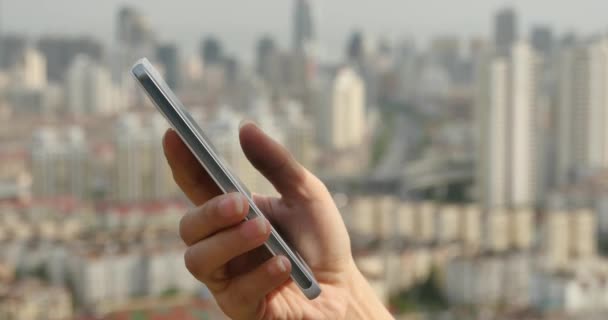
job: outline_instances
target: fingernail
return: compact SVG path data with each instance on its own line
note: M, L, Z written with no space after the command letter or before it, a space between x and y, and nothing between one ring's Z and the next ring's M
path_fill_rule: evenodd
M241 121L239 125L239 129L243 128L246 125L251 124L255 126L256 128L257 126L253 121L246 119L245 119Z
M242 231L246 238L255 239L261 236L266 234L268 230L268 225L265 218L259 217L252 221L248 221L244 226Z
M287 264L288 262L286 257L282 256L278 256L275 262L269 266L269 273L272 275L277 276L282 274L286 272L287 270Z
M219 205L219 209L221 212L221 214L228 218L235 216L241 215L243 211L243 197L239 194L233 194L229 195L220 201Z

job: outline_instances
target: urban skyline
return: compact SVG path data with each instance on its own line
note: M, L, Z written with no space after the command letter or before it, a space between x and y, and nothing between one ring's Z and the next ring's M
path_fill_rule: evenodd
M95 34L77 38L63 33L40 37L6 33L0 39L0 156L0 318L27 320L46 311L45 300L58 304L55 317L141 317L144 313L189 312L192 317L214 318L218 311L205 287L186 272L176 225L189 204L171 178L160 140L168 126L127 72L134 61L145 55L159 69L234 172L252 191L275 196L276 191L243 156L237 134L241 119L251 119L327 185L350 233L354 261L385 305L397 316L423 315L433 319L587 319L589 315L608 313L608 95L604 91L608 77L608 35L596 36L593 32L567 37L547 24L521 29L527 13L505 5L481 14L487 22L483 38L460 37L459 32L432 37L424 47L412 41L386 41L376 38L365 25L339 38L340 58L331 62L320 55L326 18L318 13L323 7L313 0L292 0L283 12L290 27L253 35L246 53L252 63L242 59L225 33L188 33L196 42L195 54L187 55L180 43L159 37L159 24L143 4L115 7L110 24L114 33L111 42L96 41ZM280 32L290 33L287 43L274 37Z
M425 2L405 5L401 1L385 0L386 3L368 2L348 3L349 15L343 16L339 11L347 6L346 1L314 2L313 13L323 57L335 61L343 58L344 39L355 30L363 28L371 36L398 40L403 37L412 37L425 46L435 37L454 35L465 38L491 37L492 14L504 6L512 6L517 12L526 13L520 16L519 33L527 36L536 25L549 26L557 35L572 32L583 34L595 34L605 32L606 28L601 12L605 9L605 4L593 0L553 3L547 0L530 2L526 1L470 1L466 4ZM188 55L195 54L201 37L213 35L221 37L232 54L244 61L252 61L251 52L259 36L269 33L276 38L281 47L290 48L292 38L291 23L291 3L276 0L262 3L202 3L195 1L182 1L178 4L157 2L149 2L145 5L133 2L150 20L162 41L176 42ZM123 1L104 1L94 15L90 14L85 4L72 0L49 3L4 0L0 9L0 29L9 33L21 33L34 38L44 35L66 34L73 36L91 36L100 40L108 46L115 42L114 15L119 6L130 4ZM180 24L176 24L166 17L166 12L176 12L182 8ZM199 12L217 12L211 16L203 14L202 20L195 13ZM80 15L65 14L70 7L81 13ZM237 17L231 9L236 6L243 7ZM460 12L460 15L438 16L444 12ZM3 16L4 10L15 14ZM32 14L31 7L41 8ZM333 19L337 14L344 19ZM45 15L37 18L37 12ZM235 18L226 20L230 15ZM59 20L52 17L64 17Z

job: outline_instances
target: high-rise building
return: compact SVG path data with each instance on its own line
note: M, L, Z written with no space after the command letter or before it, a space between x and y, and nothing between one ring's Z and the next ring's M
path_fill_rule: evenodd
M0 39L0 68L6 70L11 68L18 64L22 59L25 51L27 47L27 41L25 37L20 35L3 35Z
M144 153L142 151L142 134L143 130L139 118L133 114L126 114L119 119L115 131L115 163L116 169L112 188L113 194L113 200L120 202L127 202L143 200L142 187L143 165L142 167Z
M175 195L175 185L171 177L171 172L166 161L162 147L162 138L168 126L165 120L162 116L155 114L143 121L135 114L127 114L120 117L116 125L115 136L115 171L113 182L113 200L125 203L143 201L156 201L170 198Z
M477 123L479 127L478 190L480 199L485 208L509 207L525 207L536 203L536 145L535 116L538 97L538 60L532 48L526 42L518 42L513 48L509 58L501 57L493 57L484 62L480 72L477 102Z
M58 137L57 132L53 129L47 128L41 129L34 134L30 154L34 196L44 198L69 195L81 198L87 197L87 192L88 188L87 181L87 158L88 154L87 149L87 144L82 129L78 127L69 127L66 132L66 137Z
M18 83L25 88L32 89L42 89L46 87L47 83L47 62L44 56L38 51L32 48L26 48L23 54L22 60L13 68L13 75Z
M337 71L333 80L333 86L327 106L318 113L317 123L321 124L320 136L319 137L322 143L327 147L338 150L342 150L356 147L362 143L366 133L366 122L365 87L362 79L352 68L344 67Z
M256 70L261 79L263 79L271 88L276 88L280 85L281 77L281 72L280 55L274 39L270 35L266 35L258 40L256 48Z
M139 12L136 8L126 6L119 10L117 21L116 38L119 43L126 46L133 47L146 46L155 40L149 23L146 17Z
M31 159L32 183L33 195L37 197L47 197L53 195L57 179L54 164L56 158L59 153L59 144L54 130L46 128L45 129L41 129L34 133L31 148Z
M314 26L312 18L311 0L296 0L293 16L293 47L294 51L299 52L310 50L311 45L314 40Z
M156 37L152 29L146 16L133 7L125 6L118 11L116 23L116 42L114 51L111 53L110 66L114 82L119 84L122 93L121 98L121 104L125 105L130 104L139 107L139 106L150 105L143 93L132 80L132 77L128 73L134 62L142 57L151 57L155 55L156 41Z
M162 145L162 139L168 127L167 121L160 114L154 113L145 129L147 132L143 138L142 144L144 155L146 161L145 166L144 182L142 184L143 190L143 195L145 199L156 200L166 199L176 194L175 184L173 181L170 168L165 157Z
M67 113L73 115L106 114L114 111L119 107L115 104L121 103L114 98L115 90L112 83L110 71L98 63L87 56L82 55L75 58L68 70L66 76L65 86Z
M173 89L179 89L180 79L181 81L180 63L178 51L176 44L162 44L157 47L156 52L156 57L159 62L163 67L164 73L164 78L168 85Z
M495 15L494 36L495 46L498 54L502 56L506 56L511 53L511 48L518 39L518 25L517 16L515 10L511 8L503 8Z
M102 62L104 53L102 44L98 41L92 38L82 37L73 38L69 37L51 36L43 36L37 43L37 49L41 51L46 58L48 66L47 73L49 81L54 82L63 82L65 79L65 74L70 66L78 55L85 55L95 61Z
M539 25L534 27L531 32L531 43L534 48L537 52L546 56L550 54L554 50L555 42L553 32L550 27L546 26Z
M224 54L223 47L220 40L213 36L209 36L204 39L201 44L200 51L201 57L203 62L205 66L210 65L218 65L223 63L224 59Z
M556 170L557 184L562 186L575 182L577 178L588 174L598 169L608 168L608 131L605 119L608 114L608 97L604 89L608 84L608 39L601 39L590 44L565 48L560 52L559 91L558 111L557 116L558 122L556 139L557 153L557 161Z
M304 114L302 105L295 101L286 101L284 108L284 119L281 119L281 131L284 133L286 146L300 163L308 169L313 170L314 158L314 127L309 117Z

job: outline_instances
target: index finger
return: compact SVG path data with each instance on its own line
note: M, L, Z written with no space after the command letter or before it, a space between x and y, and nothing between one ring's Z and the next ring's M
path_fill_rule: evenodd
M180 188L193 203L198 206L203 204L212 198L223 193L203 167L181 139L175 130L169 128L163 137L163 146L164 152L170 167L175 181Z

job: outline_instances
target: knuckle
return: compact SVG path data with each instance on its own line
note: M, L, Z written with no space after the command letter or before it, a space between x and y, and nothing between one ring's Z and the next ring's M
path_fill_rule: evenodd
M193 249L189 248L185 251L184 256L184 262L187 269L190 273L198 279L200 280L200 265L199 261L200 257L196 255Z

